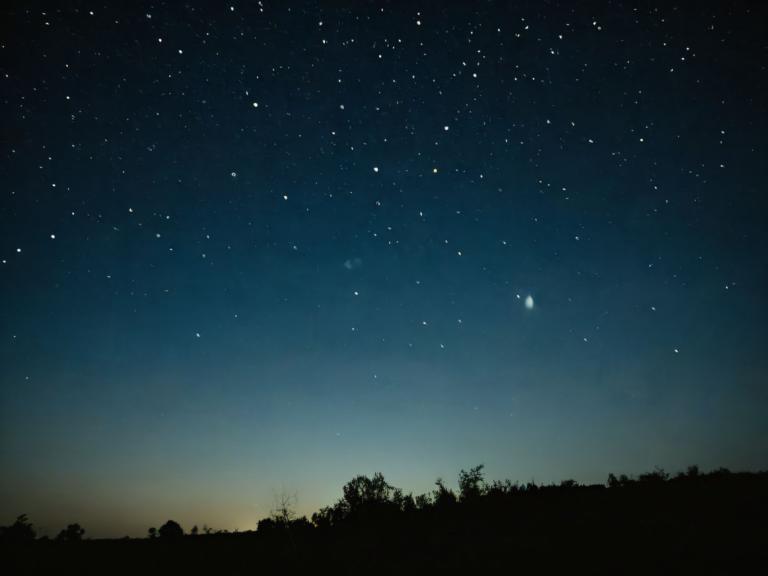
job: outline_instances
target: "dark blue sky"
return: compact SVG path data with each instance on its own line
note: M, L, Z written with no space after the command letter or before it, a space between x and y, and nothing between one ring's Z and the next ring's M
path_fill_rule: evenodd
M167 519L220 528L253 528L281 492L296 493L301 514L335 501L343 483L355 474L382 471L391 483L416 492L429 491L438 475L453 481L458 470L484 462L491 479L603 482L609 472L639 473L657 466L750 469L768 467L766 153L766 9L757 3L543 2L264 2L130 3L119 8L90 2L3 4L0 55L2 121L0 233L0 522L24 513L49 533L77 520L93 535L139 534Z

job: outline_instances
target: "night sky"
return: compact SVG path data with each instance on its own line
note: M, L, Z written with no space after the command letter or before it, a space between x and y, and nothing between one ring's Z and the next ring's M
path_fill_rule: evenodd
M0 525L23 513L52 536L68 522L80 522L91 536L141 535L165 521L251 530L283 493L295 494L301 515L332 503L352 476L381 471L392 484L417 493L430 491L437 476L454 485L458 471L484 462L489 479L604 482L609 472L635 474L655 468L768 468L768 192L766 188L766 6L758 2L282 2L4 2L0 22Z

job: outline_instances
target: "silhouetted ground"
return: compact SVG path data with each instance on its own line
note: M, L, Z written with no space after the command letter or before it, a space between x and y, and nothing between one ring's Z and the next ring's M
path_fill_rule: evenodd
M583 486L570 481L550 486L484 483L481 467L460 474L458 495L439 482L435 493L414 498L387 484L381 475L357 477L348 483L339 502L314 514L312 520L294 519L287 508L261 523L255 532L185 535L173 521L160 528L157 538L110 540L81 540L82 528L72 524L55 540L37 539L25 518L2 530L2 571L6 574L195 574L218 575L261 574L505 574L556 573L627 574L746 574L768 565L768 473L730 473L726 469L702 475L694 468L670 480L661 470L635 479L609 477L608 485Z

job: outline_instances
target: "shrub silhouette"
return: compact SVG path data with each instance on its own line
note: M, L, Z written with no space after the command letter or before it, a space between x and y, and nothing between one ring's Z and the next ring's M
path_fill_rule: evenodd
M387 483L381 473L375 473L373 477L369 478L361 475L354 478L343 487L343 496L342 504L351 512L367 507L385 504L391 501L396 494L400 496L400 491Z
M485 466L481 464L467 471L462 469L459 474L459 485L460 493L459 497L462 502L469 502L477 499L484 493L485 489L484 477L482 471Z
M82 540L85 531L78 523L74 523L67 526L67 527L61 530L57 537L57 540L62 541L69 542L78 541Z
M177 539L183 537L184 533L182 527L176 522L172 520L168 520L165 524L162 525L158 531L159 536L164 539L168 540Z
M437 488L432 495L432 500L437 508L443 508L449 507L457 503L457 498L453 491L445 486L444 481L440 478L438 478L435 483Z
M36 533L31 522L29 522L26 513L18 516L13 524L9 526L0 528L0 539L5 541L19 543L32 541L36 538Z

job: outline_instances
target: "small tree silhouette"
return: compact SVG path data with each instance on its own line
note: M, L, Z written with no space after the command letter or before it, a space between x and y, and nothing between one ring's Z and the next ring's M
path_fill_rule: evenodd
M372 478L362 475L355 477L343 487L343 503L351 512L362 507L386 503L395 498L401 498L402 495L399 490L388 484L381 473L377 472Z
M74 523L67 526L67 527L61 530L57 537L57 540L62 541L69 542L78 541L82 540L85 531L78 523Z
M484 493L485 487L484 476L482 470L485 466L481 464L467 471L462 469L459 474L459 479L460 497L461 501L469 501L477 499Z
M172 520L168 520L165 524L162 525L158 531L160 537L164 539L175 539L183 537L184 533L182 527L176 522Z
M669 479L669 474L665 472L663 468L656 467L653 472L646 473L639 475L638 481L645 484L650 484L655 485L662 484Z
M36 533L31 522L29 522L26 514L22 514L16 518L16 521L10 526L0 528L0 539L15 542L20 542L31 541L35 539Z
M275 508L271 511L270 518L276 526L288 527L293 523L297 516L293 509L297 499L296 495L290 495L283 491L280 495L275 497Z
M433 499L435 506L440 507L450 506L456 503L456 496L452 490L446 487L442 478L438 478L435 483L437 487L433 494Z

